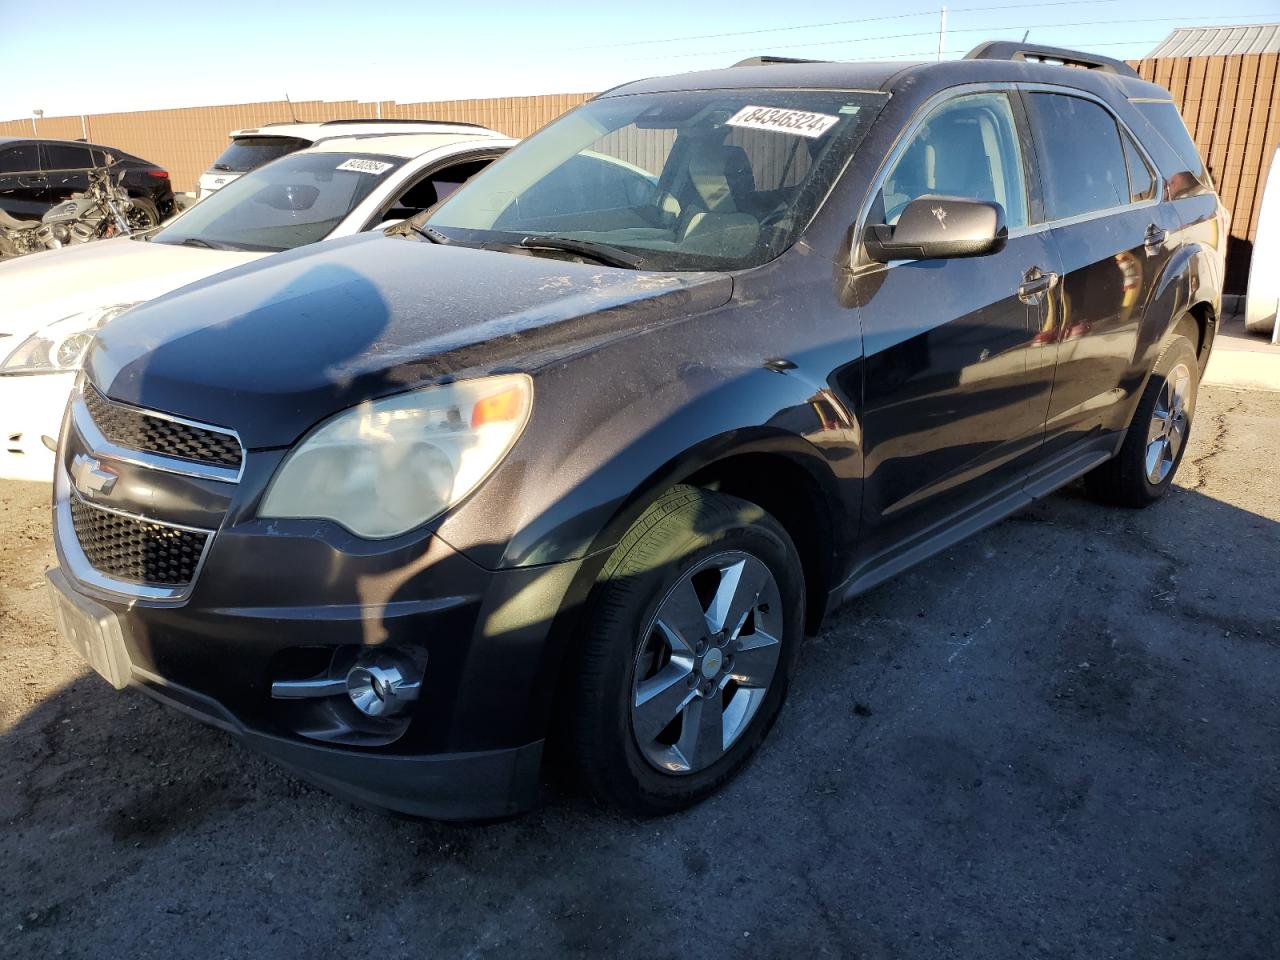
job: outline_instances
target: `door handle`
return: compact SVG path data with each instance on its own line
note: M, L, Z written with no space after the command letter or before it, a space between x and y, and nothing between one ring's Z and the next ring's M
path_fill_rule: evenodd
M1058 274L1051 272L1043 272L1037 267L1033 267L1025 273L1023 282L1018 287L1018 298L1028 304L1038 304L1044 294L1051 290L1057 285L1059 278Z
M1162 248L1167 238L1167 232L1154 223L1148 226L1144 239L1144 248L1148 257L1157 255Z
M40 186L47 183L47 178L41 174L36 176L27 176L19 177L19 183L24 186Z

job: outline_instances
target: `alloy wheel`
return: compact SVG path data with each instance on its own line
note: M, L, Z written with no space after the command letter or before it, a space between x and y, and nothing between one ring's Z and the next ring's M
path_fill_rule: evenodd
M1185 363L1179 363L1167 373L1156 401L1149 427L1145 455L1145 468L1148 481L1154 486L1164 481L1172 470L1186 438L1189 419L1188 400L1191 387L1191 372Z
M648 763L669 774L691 774L705 769L721 758L742 735L758 711L776 674L784 622L779 586L769 568L757 558L738 550L707 557L684 574L662 601L646 630L636 658L632 683L631 718L634 737Z

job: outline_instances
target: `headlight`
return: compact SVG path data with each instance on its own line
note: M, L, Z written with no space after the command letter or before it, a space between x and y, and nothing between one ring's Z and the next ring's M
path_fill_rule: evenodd
M431 387L377 401L369 401L334 417L312 430L286 457L269 486L259 513L265 518L329 518L364 538L384 538L402 534L434 518L473 491L508 453L527 423L532 405L532 380L525 374L510 374Z
M0 366L0 373L50 373L79 370L96 331L106 323L138 304L128 303L77 313L49 324L34 333L12 351Z

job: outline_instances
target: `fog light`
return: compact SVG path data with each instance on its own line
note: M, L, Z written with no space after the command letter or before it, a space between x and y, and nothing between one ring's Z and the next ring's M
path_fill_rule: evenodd
M347 693L354 706L364 714L371 717L392 717L404 712L419 697L420 681L406 678L404 667L391 657L381 656L369 662L358 664L349 671L346 678Z

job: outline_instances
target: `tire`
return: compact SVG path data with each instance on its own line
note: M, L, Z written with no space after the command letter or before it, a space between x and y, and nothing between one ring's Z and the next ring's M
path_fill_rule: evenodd
M136 233L148 230L160 224L160 216L157 206L149 199L135 196L132 200L132 207L126 215L132 231Z
M1187 337L1176 333L1163 348L1135 411L1122 445L1115 457L1085 475L1086 488L1093 497L1104 502L1127 507L1144 507L1161 498L1170 487L1185 452L1193 420L1199 380L1199 364L1194 347Z
M568 693L570 757L586 787L599 799L642 817L670 813L700 802L732 778L759 747L780 711L799 652L804 620L804 577L794 544L778 522L756 505L734 497L680 485L663 494L630 528L603 568L589 602L589 626ZM739 619L743 621L713 633L716 624ZM669 726L661 727L668 710L674 711Z

